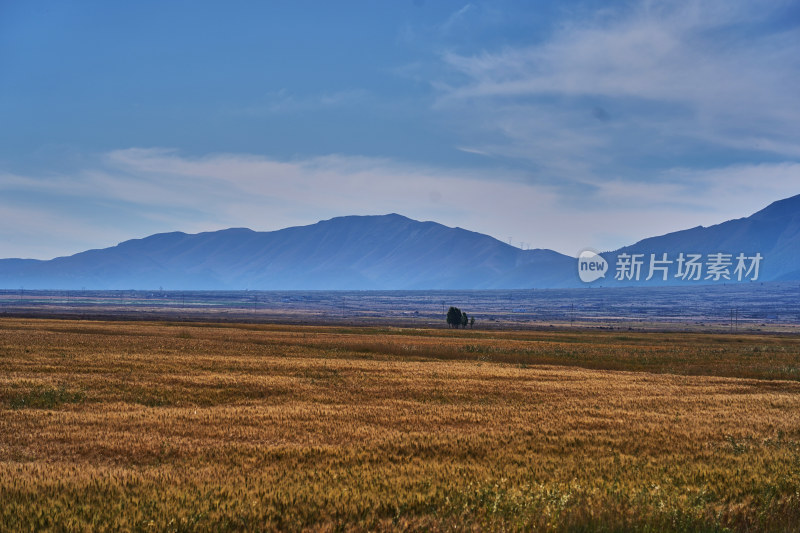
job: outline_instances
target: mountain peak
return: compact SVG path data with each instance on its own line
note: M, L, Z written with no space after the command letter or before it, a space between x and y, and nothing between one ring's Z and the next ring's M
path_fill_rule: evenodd
M382 221L387 222L397 222L401 221L406 222L418 222L418 221L396 213L389 213L391 214L377 215L347 215L335 217L320 222L378 222Z
M794 196L773 202L763 209L753 214L750 218L757 220L784 218L800 215L800 194Z

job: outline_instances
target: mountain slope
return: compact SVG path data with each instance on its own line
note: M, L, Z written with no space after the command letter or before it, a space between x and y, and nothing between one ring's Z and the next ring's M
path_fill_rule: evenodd
M663 253L668 253L668 258L674 259L681 253L698 253L704 256L720 252L736 256L741 253L750 256L760 253L762 257L758 281L800 280L800 194L774 203L748 217L732 220L708 227L697 227L647 239L604 255L612 269L620 254L643 253L648 259L651 252L660 258ZM678 282L672 277L669 283Z
M485 235L432 222L418 222L396 214L381 216L341 217L302 227L294 227L272 232L256 232L246 229L231 229L194 235L167 233L124 242L112 248L93 250L48 261L0 260L0 284L6 287L123 289L164 287L171 289L366 289L494 288L509 286L536 287L558 283L565 269L572 267L573 259L548 250L521 250Z

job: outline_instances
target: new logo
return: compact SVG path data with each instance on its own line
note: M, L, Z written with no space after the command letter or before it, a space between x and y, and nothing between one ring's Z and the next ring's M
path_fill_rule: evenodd
M600 278L604 278L608 269L608 263L603 257L593 250L587 250L582 251L579 255L578 260L578 273L581 280L586 283L592 282Z

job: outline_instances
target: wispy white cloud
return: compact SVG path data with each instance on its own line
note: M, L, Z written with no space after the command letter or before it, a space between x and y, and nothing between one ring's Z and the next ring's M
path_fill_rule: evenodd
M463 22L468 13L475 10L476 6L471 3L467 3L449 16L441 26L440 30L446 33L452 30L453 27Z
M531 46L513 46L472 55L445 52L441 58L451 75L432 80L440 95L436 109L462 118L459 127L480 123L480 128L466 129L476 150L533 161L557 177L564 161L579 160L594 169L611 159L635 172L642 165L632 162L628 145L639 144L639 156L658 156L673 149L679 156L708 146L795 158L800 154L800 109L796 89L800 84L800 35L795 27L785 31L765 22L786 2L696 1L668 2L658 0L622 5L566 20L549 39Z

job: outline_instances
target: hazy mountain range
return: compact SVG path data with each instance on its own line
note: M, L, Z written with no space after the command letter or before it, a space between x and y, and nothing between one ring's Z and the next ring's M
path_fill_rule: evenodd
M547 249L522 250L489 236L459 228L452 228L433 222L420 222L395 214L379 216L348 216L270 232L257 232L247 229L231 229L197 234L165 233L123 242L116 246L49 260L0 259L0 287L35 289L208 289L462 289L580 287L576 259ZM616 251L602 254L608 263L608 274L591 285L700 283L712 281L685 281L675 276L676 260L679 253L700 253L703 257L720 252L732 255L729 271L732 275L737 254L762 255L758 281L800 280L800 195L776 202L749 217L729 221L710 227L698 227L647 239ZM641 254L646 261L652 252L660 258L667 252L671 270L666 283L659 274L646 283L647 265L642 266L641 280L614 280L616 264L622 254Z

